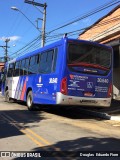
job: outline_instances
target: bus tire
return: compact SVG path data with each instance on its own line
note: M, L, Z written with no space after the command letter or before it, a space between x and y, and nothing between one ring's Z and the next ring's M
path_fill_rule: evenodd
M5 92L5 102L10 102L9 91L7 89Z
M33 96L32 91L29 91L27 95L27 101L26 99L28 110L30 110L30 111L34 109Z

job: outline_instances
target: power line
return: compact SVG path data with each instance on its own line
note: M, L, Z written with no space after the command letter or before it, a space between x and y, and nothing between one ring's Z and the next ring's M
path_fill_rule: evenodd
M80 15L75 17L61 24L62 25L62 24L65 24L66 26L67 22L69 23L69 22L72 22L72 20L75 20L85 15L89 14L89 13L94 12L95 10L99 9L116 1L116 0L112 0L112 1L108 2L96 8L97 8L86 13L85 13L83 15ZM57 27L58 25L54 26ZM51 28L53 28L52 26ZM60 25L60 24L59 25Z
M96 26L93 27L96 28L106 25L108 25L110 23L115 21L116 22L118 20L120 20L120 15L117 16L112 18L111 18L101 23L96 25ZM76 34L79 32L90 28L90 26L88 27L77 30L71 31L72 32L67 32L67 34L72 35L76 35L71 33L75 33L76 31ZM62 33L58 33L60 34L55 34L52 36L48 36L50 35L46 36L49 38L47 38L48 40L51 39L55 38L59 36L62 36L64 34Z
M68 23L59 27L48 32L48 34L49 34L55 31L65 27L74 23L81 20L86 18L92 15L101 11L114 5L120 2L120 1L116 2L112 1L108 3L103 5L96 9L80 17L75 20ZM115 0L115 1L116 1L117 0ZM114 3L113 4L113 2L114 2ZM112 3L112 4L111 5L111 3Z
M119 19L120 19L119 17L120 17L119 15L113 18L108 19L108 20L103 22L103 23L96 25L95 28L100 27L104 25L108 24ZM58 34L54 34L53 36L51 36L48 35L47 38L48 36L47 41L48 42L58 40L59 38L60 37L64 34L62 33ZM85 27L87 28L84 28L77 30L69 32L67 33L72 36L73 35L79 34L77 33L81 31L82 31L89 28L90 27ZM30 42L31 45L30 47L28 43L28 48L31 49L29 48L34 49L35 49L39 47L39 44L35 44L38 42L36 40L35 43L34 41L32 42ZM24 48L23 46L24 51L28 50L29 49L24 49ZM31 44L32 43L34 42L34 45L33 47L33 44Z
M29 47L36 42L39 38L39 35L38 37L31 41L26 45L11 55L11 56L16 55L18 55L25 50L27 50L25 49Z
M49 36L48 40L46 41L49 42L50 40L50 38L49 34L55 31L65 27L69 25L71 25L71 24L86 18L101 11L114 5L120 2L120 1L115 2L117 1L116 0L112 0L112 1L101 6L92 11L87 13L87 14L80 17L75 20L68 23L57 28L50 31L46 33L46 37L48 37ZM21 49L13 54L16 54L22 50L27 47L30 47L28 48L32 47L31 43L34 43L35 45L36 41L36 40L38 37L37 38L33 40L33 41L29 43ZM88 27L85 28L82 28L82 29L70 32L68 32L69 36L71 33L71 35L76 32L77 35L77 32L90 28ZM53 36L54 40L58 39L58 37L59 37L64 34L57 34L59 35L55 35ZM52 38L51 36L51 41L53 41Z

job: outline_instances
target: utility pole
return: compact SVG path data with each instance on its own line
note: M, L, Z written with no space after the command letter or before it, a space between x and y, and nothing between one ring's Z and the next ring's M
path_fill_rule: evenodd
M5 54L4 59L6 63L8 60L8 47L9 49L8 43L10 40L11 39L7 38L5 40L6 45L4 46L0 46L1 47L5 49Z
M5 40L6 45L5 46L5 62L9 61L8 60L8 49L7 51L8 47L8 43L10 40L11 39L7 38Z
M41 47L44 47L45 43L45 35L46 21L46 10L47 4L45 2L44 6L43 17L42 30L42 38Z
M44 47L45 43L45 35L46 21L46 10L47 4L46 3L42 4L37 2L34 2L34 0L30 1L31 0L26 0L23 2L34 5L35 6L43 7L44 9L42 13L43 13L43 19L41 19L42 21L42 32L41 30L42 34L42 37L41 40L42 38L41 43L41 47Z

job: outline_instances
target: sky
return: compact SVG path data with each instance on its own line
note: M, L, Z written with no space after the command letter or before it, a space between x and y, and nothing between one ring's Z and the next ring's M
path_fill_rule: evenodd
M8 54L10 58L18 56L19 54L23 54L32 50L34 50L41 47L41 38L40 40L41 33L42 21L40 20L38 21L38 25L39 29L35 28L36 24L36 20L43 17L43 15L39 10L43 11L42 7L37 8L34 6L30 4L25 3L24 0L0 0L0 46L4 46L6 42L4 42L6 38L9 38L10 40L8 44L9 48L8 49ZM54 41L62 38L65 32L66 33L67 33L85 28L91 25L97 21L97 20L105 15L110 12L113 8L119 4L120 4L119 0L64 0L35 0L33 1L38 2L42 4L46 3L47 5L46 26L46 34L47 32L46 41L46 45L53 42ZM84 15L85 15L101 6L103 6L109 2L119 2L97 13L80 20L67 26L57 30L51 33L49 32L77 19ZM73 35L69 35L68 33L68 37L73 38L78 38L80 31ZM5 49L1 47L0 48L0 57L4 55ZM16 7L21 11L15 11L10 8L14 6ZM24 50L24 48L29 42L32 46L28 45L29 49L28 48ZM35 26L34 26L29 22L31 21ZM34 43L31 42L33 41Z

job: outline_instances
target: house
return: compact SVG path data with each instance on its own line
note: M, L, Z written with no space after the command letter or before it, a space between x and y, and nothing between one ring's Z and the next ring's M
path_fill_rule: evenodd
M115 99L119 99L120 101L120 5L119 5L116 7L108 13L108 14L101 18L91 26L88 28L83 32L79 35L78 39L88 40L93 41L107 45L112 46L113 50L113 85L113 98Z

